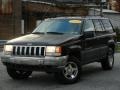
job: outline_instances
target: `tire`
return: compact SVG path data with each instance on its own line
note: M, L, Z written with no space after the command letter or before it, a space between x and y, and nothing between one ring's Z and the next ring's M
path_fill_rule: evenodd
M26 79L32 74L32 71L28 71L18 70L12 69L7 67L7 72L10 77L15 80Z
M113 68L114 64L114 52L112 48L109 48L108 50L107 57L105 59L101 60L101 67L102 65L103 70L111 70Z
M52 72L46 72L46 74L52 74Z
M81 69L80 62L77 61L79 60L75 57L70 57L68 60L68 61L64 67L65 68L58 73L55 73L55 77L60 83L67 84L71 84L77 82L80 78Z

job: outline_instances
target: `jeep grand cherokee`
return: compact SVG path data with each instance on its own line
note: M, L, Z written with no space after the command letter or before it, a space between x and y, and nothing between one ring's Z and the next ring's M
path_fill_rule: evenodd
M103 69L106 70L110 70L113 68L114 62L114 55L115 43L114 39L115 35L113 28L109 19L102 17L97 17L93 16L95 17L61 17L45 19L31 34L27 35L8 41L4 47L4 56L0 57L4 65L6 65L9 76L13 78L14 79L24 79L29 77L32 73L32 71L43 71L51 73L54 73L55 77L60 81L63 83L74 83L78 81L80 77L81 71L81 67L84 65L94 62L100 62Z

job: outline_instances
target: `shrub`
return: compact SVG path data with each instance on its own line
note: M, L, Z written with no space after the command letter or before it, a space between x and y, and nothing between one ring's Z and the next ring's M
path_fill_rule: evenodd
M116 27L115 26L114 30L116 33L116 38L117 42L120 42L120 28Z

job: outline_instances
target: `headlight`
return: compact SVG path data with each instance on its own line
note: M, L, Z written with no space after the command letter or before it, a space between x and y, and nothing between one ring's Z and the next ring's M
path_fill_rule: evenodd
M5 45L4 48L4 53L7 54L11 54L12 50L13 50L13 46L11 45Z
M46 49L46 55L49 56L60 56L62 51L62 48L58 46L47 46Z

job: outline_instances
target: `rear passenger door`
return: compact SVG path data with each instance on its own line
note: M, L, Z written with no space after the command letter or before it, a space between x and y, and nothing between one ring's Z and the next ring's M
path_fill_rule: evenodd
M107 49L107 43L110 38L109 39L108 33L105 28L105 24L103 24L103 21L106 22L106 20L101 21L103 20L101 19L95 19L97 20L93 20L94 26L95 26L95 30L96 38L95 36L97 43L96 44L99 49L99 59L101 59L105 57L106 57Z
M84 50L82 52L82 56L81 54L82 60L82 64L86 64L91 62L97 60L98 56L98 51L96 47L96 42L97 44L95 37L95 29L93 23L93 21L88 19L84 21L84 30L83 28L84 32L84 41L83 39L84 46Z
M95 37L97 40L97 44L96 42L98 48L99 47L106 45L106 37L105 39L106 35L106 32L102 23L100 19L97 19L93 20L93 22L94 24L96 37Z

